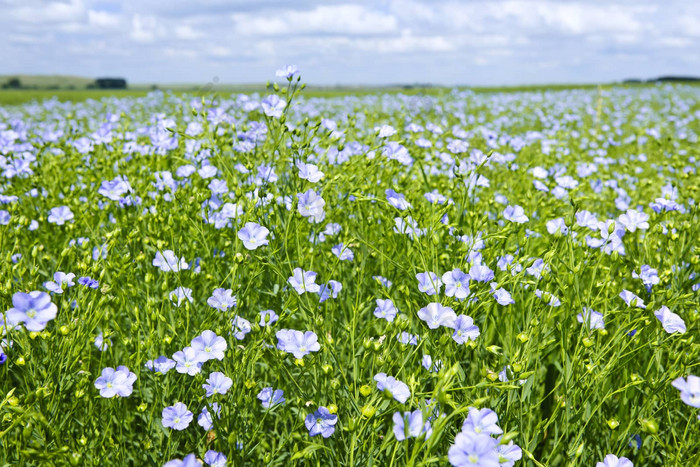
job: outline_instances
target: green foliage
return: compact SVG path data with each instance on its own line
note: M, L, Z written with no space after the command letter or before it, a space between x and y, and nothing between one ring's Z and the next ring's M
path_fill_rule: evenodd
M594 465L610 452L646 466L700 464L698 410L683 404L670 381L698 371L698 291L694 291L700 258L697 173L698 145L687 135L700 133L700 97L693 87L676 87L497 94L441 91L430 97L391 95L302 97L297 82L276 92L289 104L280 120L255 109L247 114L223 96L193 111L189 94L120 92L108 98L59 107L39 105L0 110L0 125L17 117L30 125L30 135L40 134L41 123L62 122L66 130L56 142L29 137L37 156L32 175L2 180L0 193L21 199L4 206L12 219L0 228L0 311L11 308L13 293L40 290L57 270L98 279L98 290L77 285L51 297L59 313L44 331L8 330L7 362L0 367L0 461L10 465L157 465L192 452L202 457L209 448L226 454L231 465L447 465L447 453L471 405L495 410L504 433L524 450L521 465ZM174 190L157 190L155 173L193 163L184 142L198 139L244 215L220 230L202 220L203 204L211 198L208 180L194 174ZM650 216L648 229L625 233L625 255L587 247L585 237L598 234L576 224L576 213L588 209L602 221L622 215L610 186L596 193L589 180L615 181L626 190L631 208L642 206ZM471 299L460 301L443 295L429 297L417 289L416 273L470 268L467 257L480 236L484 263L495 271L497 286L510 291L515 304L501 307L493 298L490 284L471 281ZM228 346L224 360L206 362L200 375L157 374L144 368L145 362L180 350L207 328L226 338ZM472 317L482 333L474 342L457 345L449 328L428 329L416 312L434 300ZM438 402L441 415L432 422L432 436L397 442L392 431L394 412L426 408L426 398ZM469 146L489 156L472 172L489 179L489 186L469 189L469 175L457 168L470 154L453 154L454 168L437 157L455 136L454 125L468 131ZM136 134L136 143L147 145L156 112L174 119L178 148L159 154L125 153L124 134ZM131 397L103 399L93 384L103 368L125 365L138 376ZM338 297L320 303L316 294L298 294L286 283L296 267L318 272L318 284L337 279L344 286ZM276 349L277 329L314 330L322 349L299 360ZM581 181L561 199L533 188L532 167L559 168ZM374 127L390 123L415 161L409 167L384 157ZM331 438L310 437L303 420L319 406L336 406L339 421ZM143 204L123 207L97 193L101 182L124 175ZM97 130L108 112L121 116L112 129L114 140L81 155L72 142ZM314 224L298 213L296 194L314 188L326 202L324 223ZM200 271L162 272L151 264L157 252L168 250L190 261L200 257ZM382 371L408 384L412 397L403 405L377 390L373 377ZM196 416L186 431L163 428L161 411L181 400ZM247 222L256 222L270 229L269 245L247 251L236 233ZM685 211L654 213L648 206L670 182L677 190ZM652 313L665 304L686 321L686 334L667 334ZM212 371L221 371L234 381L229 393L204 400L202 385ZM267 136L252 151L238 152L239 133L250 129L254 120L267 124ZM316 155L325 177L315 185L298 177L295 163ZM238 306L222 313L207 305L207 298L218 287L234 290ZM420 133L434 143L430 150L415 145L418 135L402 130L407 123L441 125L445 134ZM525 225L504 221L498 194L523 207L530 220ZM287 403L266 411L255 397L263 387L283 388ZM234 166L239 162L254 175L260 163L272 166L280 178L274 183L256 183ZM197 426L196 417L213 399L223 407L209 433ZM391 323L373 315L376 298L391 298L401 314ZM482 128L513 137L544 133L516 150L507 143L495 143ZM604 315L606 329L590 330L576 320L585 306ZM660 280L649 293L633 275L643 264L657 268ZM58 226L46 220L50 209L63 204L73 210L75 221ZM396 219L412 217L426 234L413 238L395 231ZM253 330L241 341L228 334L236 314L250 320ZM404 194L413 207L401 212L385 201L387 187ZM193 302L175 306L168 294L179 286L193 289ZM647 309L628 307L618 295L625 288L644 298ZM550 236L545 223L561 216L572 234ZM365 147L340 165L331 161L353 141ZM273 308L281 317L272 327L259 326L259 311ZM311 243L330 221L343 226L338 236ZM354 252L354 261L340 261L330 250L340 241ZM211 124L207 118L221 105L236 123ZM425 353L442 362L441 371L432 374L420 364ZM452 203L429 204L423 195L436 189ZM421 336L416 346L401 344L396 338L403 331ZM594 162L598 171L589 177L577 177L577 166ZM191 120L203 124L203 134L189 137L184 131ZM526 271L540 257L546 268L538 279ZM321 118L335 119L342 138L321 125ZM513 152L516 166L494 162L495 156ZM111 343L103 353L92 343L99 332ZM504 271L495 265L507 253L516 258ZM93 257L93 246L107 248L107 258ZM643 438L640 450L628 445L635 433ZM373 276L387 277L394 285L384 288ZM548 305L549 294L561 299L561 306ZM659 129L661 137L646 136L647 128ZM79 91L86 97L105 96L97 91ZM39 220L38 230L26 229L32 220ZM70 241L88 236L85 247Z

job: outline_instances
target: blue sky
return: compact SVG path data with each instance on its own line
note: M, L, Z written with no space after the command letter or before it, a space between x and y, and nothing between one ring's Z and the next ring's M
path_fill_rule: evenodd
M275 70L285 64L297 64L305 81L312 84L372 84L417 83L483 85L608 82L631 77L647 78L665 74L700 75L700 0L527 1L359 0L334 1L148 0L129 1L79 0L0 0L0 74L65 74L85 76L122 76L135 83L205 83L216 79L223 83L254 83L273 79Z

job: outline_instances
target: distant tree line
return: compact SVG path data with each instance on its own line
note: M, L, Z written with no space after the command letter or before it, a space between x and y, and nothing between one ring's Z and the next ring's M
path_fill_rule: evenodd
M62 88L65 89L76 89L76 84L69 84L62 86L57 84L39 85L27 85L22 83L19 77L11 77L1 84L0 83L0 88L5 89L38 89L57 90ZM87 89L127 89L127 81L123 78L97 78L94 82L87 85Z
M5 89L20 89L23 87L19 78L13 77L8 80L4 83L2 84L2 88Z
M88 88L107 89L127 89L127 83L125 79L121 78L97 78L94 83L88 86Z
M667 82L700 82L700 77L686 76L663 76L659 77L645 80L634 78L627 79L622 82L628 84L654 83Z

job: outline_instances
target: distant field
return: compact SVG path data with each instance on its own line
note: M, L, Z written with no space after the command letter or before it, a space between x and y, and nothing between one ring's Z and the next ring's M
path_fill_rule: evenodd
M0 105L17 105L33 101L41 101L55 97L60 101L78 102L93 99L97 100L106 97L138 97L145 96L155 88L151 86L143 85L136 85L125 90L119 89L60 89L56 90L44 89L16 89L10 90L0 89ZM311 86L303 93L308 97L330 97L349 94L360 95L378 93L392 93L441 95L450 91L452 87L315 87ZM474 87L468 88L475 92L511 92L580 89L593 89L598 87L602 89L652 87L659 85L653 84L618 84L543 85L522 86L510 87ZM264 85L218 85L214 87L181 85L159 87L164 91L170 91L177 95L186 93L207 95L213 93L223 94L262 92L266 91Z

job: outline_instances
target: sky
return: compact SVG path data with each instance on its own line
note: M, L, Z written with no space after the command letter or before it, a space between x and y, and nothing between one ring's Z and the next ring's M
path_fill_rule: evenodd
M109 76L124 77L131 83L259 83L275 79L275 70L289 63L299 66L304 83L324 85L371 85L428 83L438 85L504 85L613 82L628 78L648 78L664 75L700 75L700 0L479 1L407 0L342 1L286 0L0 0L0 74L59 74L92 77Z

